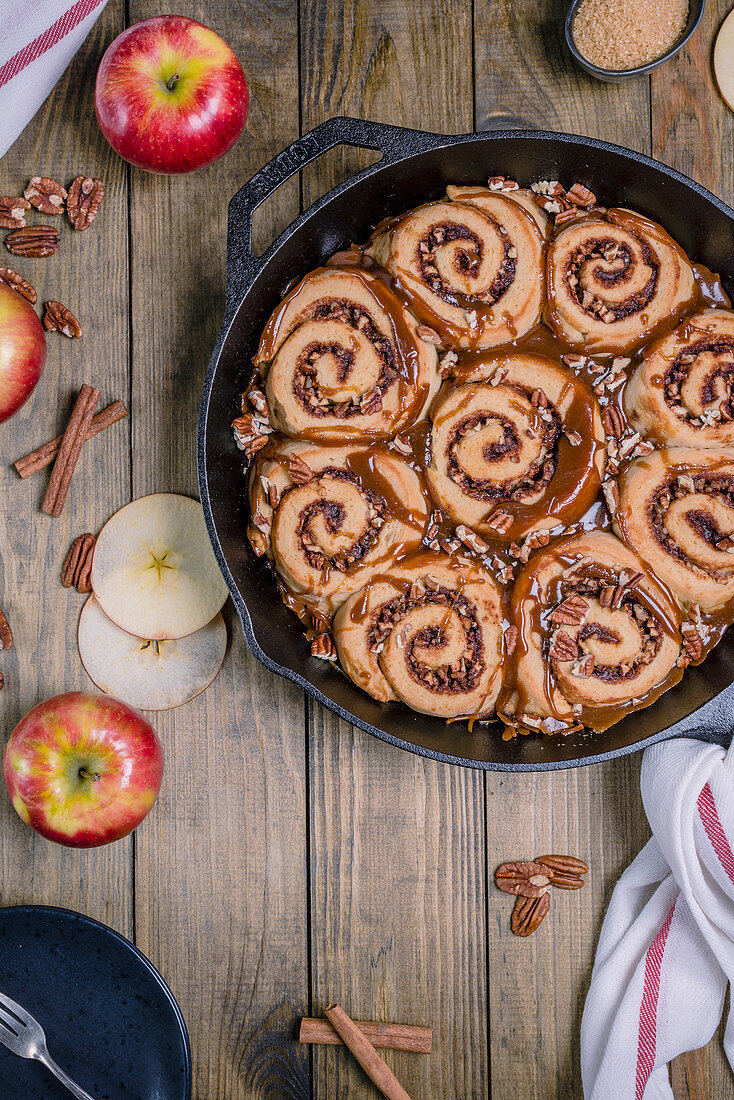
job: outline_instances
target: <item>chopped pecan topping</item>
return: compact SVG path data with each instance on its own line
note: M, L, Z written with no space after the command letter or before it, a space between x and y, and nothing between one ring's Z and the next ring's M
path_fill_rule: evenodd
M403 456L408 457L412 454L412 450L410 442L407 438L401 435L397 435L391 442L389 446Z
M612 481L603 482L602 489L608 509L611 515L614 515L619 505L619 489L617 483Z
M68 216L75 229L81 231L86 229L95 218L104 195L104 186L101 180L95 178L79 176L72 183L69 189L66 206Z
M90 533L86 533L75 538L71 545L63 564L61 572L61 579L63 587L67 588L74 587L81 593L87 593L91 591L91 571L96 538Z
M418 325L417 332L419 338L425 342L438 346L442 345L442 340L439 334L433 329L425 325Z
M574 857L562 855L545 855L538 858L536 862L545 868L549 873L551 886L562 889L579 889L585 884L581 876L588 872L588 865L582 860Z
M506 533L512 525L513 521L513 516L505 511L497 510L486 521L488 526L501 534Z
M305 484L311 481L315 476L312 470L300 455L296 454L291 454L289 461L289 475L292 481L296 484Z
M532 392L531 399L531 404L535 407L548 408L548 400L543 390L538 388Z
M6 614L0 609L0 648L7 650L11 650L13 643L13 635Z
M557 634L553 645L549 653L550 658L562 662L571 662L577 659L580 655L580 651L577 644L573 638L564 631L559 630Z
M31 303L35 303L37 299L37 295L34 287L19 274L11 268L0 266L0 283L3 283L19 293Z
M594 193L582 184L578 183L574 183L570 189L566 192L566 199L580 207L588 208L596 205L596 197Z
M549 616L550 621L570 625L577 625L581 624L589 609L589 605L586 599L577 594L572 594L565 599L562 603L552 610Z
M516 648L519 634L516 626L512 625L505 631L505 648L507 656L511 656L514 652Z
M48 331L58 331L70 338L79 338L82 334L82 329L77 319L68 308L60 302L55 300L50 300L44 303L45 310L43 318L44 328Z
M685 650L693 661L699 660L703 653L703 645L701 637L694 623L688 621L684 621L681 627L681 633Z
M361 404L361 412L368 415L381 411L383 406L382 401L382 395L379 389L375 387L363 397Z
M6 247L11 254L21 256L35 258L45 257L55 254L59 246L59 231L55 227L44 225L38 225L19 228L8 234L5 240Z
M260 415L262 417L269 418L269 411L265 395L258 389L251 389L248 394L248 400Z
M515 936L526 937L534 933L542 922L549 910L550 900L548 893L538 897L518 897L511 918L511 930Z
M457 539L469 548L478 554L482 554L487 552L489 548L488 544L482 539L472 530L463 524L457 526L455 531Z
M536 898L548 892L550 877L546 869L536 862L530 861L518 861L501 864L495 872L495 882L498 888L504 892L529 898Z
M312 656L331 661L337 661L337 652L333 640L329 634L324 632L317 635L311 643L311 652Z
M13 229L21 228L26 226L25 217L25 212L30 208L30 204L25 198L19 197L4 196L0 198L0 226L4 228Z
M48 177L33 176L23 194L31 205L43 213L53 215L62 213L67 194L63 186L53 179Z
M606 434L614 438L618 439L622 437L624 433L624 423L620 410L613 406L609 405L603 409L602 416L602 421Z

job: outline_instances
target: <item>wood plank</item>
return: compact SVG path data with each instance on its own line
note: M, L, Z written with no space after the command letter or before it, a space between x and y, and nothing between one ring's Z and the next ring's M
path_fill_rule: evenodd
M732 114L718 94L712 74L711 61L716 33L732 6L727 0L709 0L699 30L674 62L654 71L651 80L652 155L694 178L730 204L734 203L734 153L731 142ZM671 1080L677 1100L701 1100L705 1097L729 1097L732 1091L731 1070L725 1057L722 1045L724 1026L724 1021L707 1047L676 1058L671 1066Z
M49 474L43 472L22 483L10 462L63 430L77 392L83 380L100 386L103 404L128 397L128 344L127 192L125 168L100 135L92 109L94 76L102 50L123 25L123 4L109 4L52 95L0 163L0 194L20 195L32 174L51 175L67 186L79 172L101 177L107 192L97 220L86 232L76 233L65 216L50 218L31 210L28 223L54 222L61 230L60 252L48 259L23 259L4 253L0 262L20 271L36 287L40 306L46 297L63 301L78 316L84 331L81 341L49 333L46 370L31 401L2 430L0 537L0 605L6 609L15 634L15 649L2 655L0 669L6 678L0 706L6 736L27 709L48 696L71 689L93 689L82 668L75 644L77 619L84 598L61 587L59 573L71 539L85 530L95 531L129 497L129 425L124 421L95 439L82 453L62 518L51 518L38 511ZM86 912L129 935L132 931L132 841L125 840L105 848L84 852L63 849L35 836L19 821L3 792L0 802L0 876L2 904L29 902L55 904Z
M188 1022L194 1053L194 1096L225 1100L306 1097L309 1092L309 1055L293 1041L298 1017L308 1013L305 752L304 702L300 693L261 668L247 653L237 621L229 614L230 651L220 676L204 696L181 710L160 716L156 722L167 752L167 773L159 810L136 850L136 912L138 941L170 981ZM133 495L162 488L196 495L195 434L201 386L222 315L227 201L254 171L298 132L296 9L291 0L260 0L245 5L179 4L177 10L213 26L237 51L250 82L253 106L245 135L225 158L201 172L175 179L132 172L133 408L134 426ZM292 188L269 209L270 225L296 215ZM161 10L159 4L137 0L129 5L132 22Z
M431 1025L435 1028L434 1052L427 1057L385 1051L386 1059L412 1097L451 1099L484 1096L488 1087L482 774L436 764L393 749L351 727L312 705L310 768L313 1011L316 1015L331 998L356 1017ZM405 5L356 1L336 5L306 0L301 6L302 112L304 131L331 115L342 113L446 132L468 131L472 124L471 57L471 9L467 0L427 0ZM314 1096L320 1100L378 1096L362 1072L342 1048L314 1049ZM322 158L304 178L304 201L309 202L364 162L351 150Z
M554 897L548 918L530 941L516 938L508 931L512 902L491 885L488 899L492 1094L498 1097L519 1095L517 1082L521 1081L523 1098L582 1100L579 1064L579 1026L596 940L611 889L618 876L649 835L639 795L639 756L601 766L532 776L487 776L487 857L489 882L499 862L557 851L586 858L591 867L588 885L580 892ZM539 5L531 1L499 0L475 8L476 105L478 128L533 127L589 134L649 152L649 85L645 80L623 85L603 85L573 67L562 35L567 4L556 0Z

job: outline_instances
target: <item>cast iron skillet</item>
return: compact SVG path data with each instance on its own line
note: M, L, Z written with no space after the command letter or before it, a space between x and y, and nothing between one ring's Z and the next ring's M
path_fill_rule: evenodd
M584 732L563 737L529 736L503 742L497 724L473 729L415 713L400 704L378 704L328 663L311 658L297 620L282 603L266 566L254 556L243 534L246 520L242 456L233 443L230 425L252 370L251 362L262 328L285 287L351 241L363 242L377 221L444 194L447 184L480 183L499 173L525 182L545 178L586 184L604 204L629 205L663 224L691 256L722 274L728 294L734 297L734 211L696 183L648 157L594 139L548 132L510 131L444 136L348 118L333 118L297 140L256 174L230 201L225 317L206 377L198 427L198 468L201 498L212 544L235 604L251 651L266 667L291 680L344 719L394 745L436 759L484 769L506 771L564 768L621 756L658 741L683 734L728 746L731 736L729 710L734 694L723 691L734 683L734 641L725 638L701 667L688 669L683 681L649 708L628 716L602 735ZM301 214L260 258L251 249L252 213L280 184L322 153L342 143L380 151L383 158L339 185Z

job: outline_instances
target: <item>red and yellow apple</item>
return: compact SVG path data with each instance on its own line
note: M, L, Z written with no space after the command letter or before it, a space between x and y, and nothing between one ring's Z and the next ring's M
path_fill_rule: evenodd
M111 697L87 692L72 692L54 696L31 709L11 733L4 755L4 777L14 807L22 820L43 837L69 847L95 847L121 838L133 831L146 817L158 797L163 774L163 752L154 729L142 715L127 704Z
M14 415L31 395L42 373L46 354L46 342L43 328L37 314L23 296L0 282L0 424Z
M242 67L229 45L211 29L188 17L164 14L141 21L121 33L108 48L98 69L95 90L95 109L102 132L116 152L131 164L149 171L169 174L188 172L208 164L227 152L242 133L248 113L248 86Z

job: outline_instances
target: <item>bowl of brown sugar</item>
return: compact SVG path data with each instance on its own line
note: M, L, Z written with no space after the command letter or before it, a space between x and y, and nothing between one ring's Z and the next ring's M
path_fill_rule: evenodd
M696 30L704 11L705 0L573 0L566 17L565 32L570 51L578 64L598 80L621 82L645 75L677 53Z

